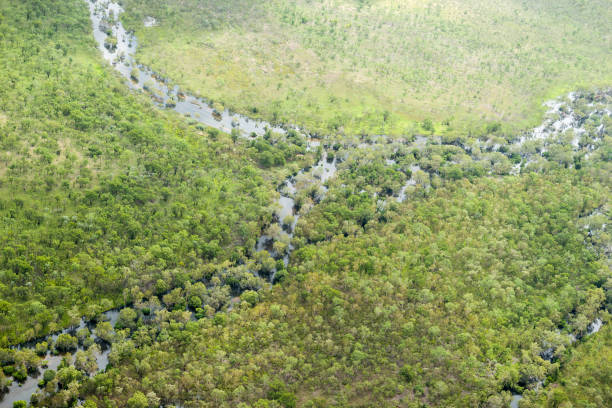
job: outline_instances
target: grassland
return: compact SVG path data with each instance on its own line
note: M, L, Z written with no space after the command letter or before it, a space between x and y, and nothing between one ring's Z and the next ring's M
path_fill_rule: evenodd
M588 87L610 83L612 68L609 52L611 43L609 25L612 15L608 1L518 1L496 2L481 0L428 1L278 0L263 2L232 0L220 3L207 0L189 0L161 2L146 0L124 0L126 24L135 30L141 44L138 55L141 61L164 73L181 85L234 109L271 120L296 123L316 131L325 132L406 134L421 130L418 126L426 119L434 120L437 133L478 132L491 122L501 122L508 131L535 125L541 118L543 101L583 86ZM145 29L143 21L148 15L157 18L157 26Z

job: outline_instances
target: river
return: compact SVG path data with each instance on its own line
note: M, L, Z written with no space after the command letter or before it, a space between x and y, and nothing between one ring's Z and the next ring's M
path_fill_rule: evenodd
M296 130L306 138L308 150L312 151L321 146L321 141L302 131L297 126L280 126L249 118L226 109L218 112L203 98L188 94L176 86L171 86L168 80L162 78L149 68L138 64L135 59L137 40L134 35L126 30L118 19L123 9L116 3L105 0L85 0L89 8L94 37L103 57L121 74L132 89L147 92L159 107L172 109L201 123L228 133L235 129L246 139L264 135L269 130L283 135L289 129ZM295 196L303 184L307 186L314 181L320 183L319 200L323 199L327 190L325 183L337 173L338 155L332 155L324 148L318 161L314 166L300 170L297 174L288 178L278 189L279 195L273 221L279 226L280 234L274 237L264 234L257 240L255 251L267 251L276 259L282 259L286 267L293 247L291 243L300 214L296 209ZM557 132L573 129L575 136L571 144L577 148L579 137L583 134L581 121L572 110L562 109L564 105L560 102L551 102L547 119L541 126L522 136L513 144L516 150L529 141L547 139ZM14 401L27 400L37 391L41 372L29 376L24 383L13 382L6 393L0 397L0 408L11 408ZM97 337L92 335L95 342L102 346L100 352L96 353L97 371L102 371L107 367L110 347ZM410 167L412 175L399 192L396 200L401 203L407 198L407 190L416 183L415 174L422 169L416 163ZM55 341L61 333L73 334L81 327L93 328L92 324L82 319L79 325L38 340ZM44 358L47 369L57 369L64 356L47 353ZM422 151L431 141L420 135L408 145ZM103 313L102 318L114 325L119 317L119 309ZM521 154L521 161L515 168L515 172L533 160L533 155ZM597 332L601 326L602 321L598 319L591 324L588 335ZM284 252L277 252L273 245L275 241L287 242ZM517 408L522 396L515 393L510 404L511 408ZM389 143L388 138L382 134L371 139L375 143ZM32 341L15 348L35 348L36 342ZM356 147L360 149L371 148L374 143L360 143ZM395 165L395 160L387 159L386 165ZM307 183L299 183L300 178L308 177ZM471 154L473 147L461 147ZM272 272L270 280L273 284L276 271ZM76 351L85 349L80 344ZM610 109L603 113L611 116ZM542 156L545 150L536 153ZM481 147L486 148L484 141Z
M151 70L136 63L134 59L137 43L136 38L125 30L123 26L116 18L123 11L117 3L96 0L88 2L94 37L105 60L109 61L116 70L124 76L132 89L150 93L154 101L160 106L173 109L203 124L229 133L234 129L238 129L242 137L250 138L264 135L268 130L282 134L286 133L286 129L261 121L253 120L245 116L234 114L227 109L221 112L215 110L204 99L182 92L178 86L171 87ZM295 195L298 191L296 180L307 174L321 183L321 189L326 189L323 184L336 173L336 159L328 160L328 153L324 150L319 160L313 167L300 170L297 175L288 178L279 189L280 196L274 218L282 229L283 239L289 241L286 251L281 254L275 252L272 248L273 241L280 238L263 235L257 240L256 251L268 250L272 256L283 260L286 266L293 248L290 244L299 216L295 208ZM31 396L39 390L38 384L42 376L41 370L37 370L22 383L13 381L4 394L0 395L0 408L9 408L18 400L30 401ZM61 333L75 335L78 329L86 327L93 331L94 325L82 319L78 325L40 339L19 345L16 349L27 348L34 349L37 343L45 341L52 345ZM95 354L98 372L105 370L109 362L110 346L92 334L93 341L100 345L100 352ZM42 366L46 369L57 370L66 355L54 354L49 351L43 357ZM119 310L111 310L102 314L102 318L114 326L119 316ZM312 151L320 146L320 141L305 134L307 138L307 149ZM108 38L116 38L116 45L109 45ZM284 225L284 221L291 215L292 219L289 225ZM85 349L80 343L73 353ZM274 281L275 270L270 278ZM69 361L74 363L74 354ZM107 21L115 21L112 25Z

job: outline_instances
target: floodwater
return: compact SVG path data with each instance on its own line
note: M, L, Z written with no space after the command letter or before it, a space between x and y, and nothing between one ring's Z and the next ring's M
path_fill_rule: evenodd
M282 134L288 129L295 129L308 139L308 151L318 148L322 142L302 132L296 127L282 127L234 113L227 109L217 110L203 98L188 94L147 67L138 64L135 59L137 41L134 35L125 30L118 18L123 9L116 3L105 0L86 0L89 6L94 37L103 56L125 78L132 89L146 91L159 106L174 110L200 123L229 133L235 128L242 137L256 137L264 135L268 130ZM260 251L267 250L276 259L282 259L286 267L293 247L291 243L300 214L296 209L295 196L301 187L300 179L306 177L308 181L306 185L316 182L321 184L317 201L323 199L327 190L324 184L337 173L337 157L328 160L329 154L324 148L320 159L313 167L300 170L296 175L288 178L279 188L280 193L274 218L280 229L280 236L274 237L263 235L258 239L255 250ZM519 138L512 147L518 149L527 141L544 140L559 132L574 131L574 139L570 142L574 148L578 148L580 137L584 132L582 120L562 103L557 101L548 104L550 117L539 127ZM0 408L10 408L15 401L22 400L29 401L32 395L37 392L41 371L27 378L24 383L13 382L4 395L0 395ZM91 330L93 326L81 320L79 326L21 345L16 348L34 348L37 342L45 340L49 342L55 341L60 333L74 333L80 328L87 327ZM101 346L101 351L95 355L99 372L107 367L110 348L92 334L93 339ZM408 188L416 184L415 173L422 169L417 165L411 166L412 176L401 189L397 198L400 203L406 199ZM45 357L47 369L57 370L64 356L48 353ZM103 313L103 318L114 326L119 316L119 309ZM424 149L429 141L426 137L420 136L410 145L420 150ZM288 241L287 248L281 253L276 253L273 247L274 240ZM604 323L597 318L588 328L588 335L598 332ZM516 173L533 158L523 154L521 162L513 168ZM511 408L517 408L523 396L516 394L512 397ZM381 135L370 138L376 143L387 142L386 136ZM149 17L144 22L145 26L150 27L156 24L155 18ZM357 148L371 148L374 143L360 143ZM386 159L386 164L392 166L396 164L395 160ZM599 113L610 116L612 112L607 109ZM274 282L275 271L270 278ZM80 344L77 350L84 350ZM600 135L604 129L599 129Z
M29 403L31 396L39 390L38 383L42 378L42 371L51 369L56 371L66 354L61 354L55 355L48 351L44 358L45 363L47 367L27 377L26 381L22 383L15 381L9 386L7 392L0 395L0 408L11 408L14 402L22 400ZM75 336L77 330L86 327L93 333L94 325L82 319L78 326L62 330L63 331L15 347L19 349L27 348L34 349L37 343L44 341L50 344L54 343L60 334L70 334ZM91 336L96 343L100 346L100 352L95 354L98 367L97 372L105 370L109 362L108 357L110 353L110 346L97 337L92 333ZM110 322L114 326L118 319L119 315L119 310L115 309L106 312L102 314L102 320ZM70 360L71 364L74 360L74 352L85 349L80 343L72 354Z

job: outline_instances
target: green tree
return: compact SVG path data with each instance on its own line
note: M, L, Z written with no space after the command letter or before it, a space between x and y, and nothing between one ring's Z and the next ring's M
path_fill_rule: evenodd
M58 336L55 343L55 347L58 351L65 352L77 349L78 342L77 338L67 333L63 333Z
M429 132L434 133L435 129L434 125L431 119L426 119L422 122L422 126L424 130Z
M148 400L146 396L141 392L137 391L129 398L127 402L127 406L130 408L147 408L148 406Z

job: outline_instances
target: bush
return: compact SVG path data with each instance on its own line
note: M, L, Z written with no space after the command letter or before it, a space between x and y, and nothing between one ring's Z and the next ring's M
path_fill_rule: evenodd
M77 338L66 333L64 333L59 335L55 343L55 347L58 351L62 352L66 352L77 349L78 342Z
M55 370L51 369L47 370L46 370L43 375L43 380L46 384L47 383L51 381L55 378L56 374Z
M288 408L295 408L297 400L295 394L286 390L286 385L282 381L278 380L270 384L270 389L268 393L268 398L277 401L285 407Z
M18 370L17 370L13 373L13 377L16 381L20 382L24 382L27 378L27 371L23 368Z
M130 408L147 408L148 406L148 401L146 397L142 392L138 391L133 394L133 395L127 402L127 406Z
M97 405L95 401L91 400L87 400L82 404L83 408L97 408Z
M48 350L48 343L44 341L43 342L37 343L35 347L35 352L40 356L45 356Z
M137 312L131 308L124 308L120 313L118 320L115 326L117 329L121 329L125 328L134 329L136 326L136 320L138 316Z
M287 228L288 228L294 223L295 219L295 217L291 215L289 215L283 219L283 226Z
M411 382L414 378L414 371L412 367L408 365L404 365L400 370L400 376L407 382Z
M202 306L202 300L199 296L195 295L194 295L190 297L188 301L188 304L190 308L196 310Z
M224 326L226 323L226 314L224 313L216 313L213 319L214 324L218 326Z
M240 297L241 300L247 303L252 306L254 306L259 300L259 295L256 291L250 290L245 290Z
M435 130L433 123L431 119L425 119L422 124L423 129L426 131L433 133Z
M108 322L102 322L98 323L94 331L95 335L102 340L108 343L110 343L113 341L114 335L113 329L112 325Z

